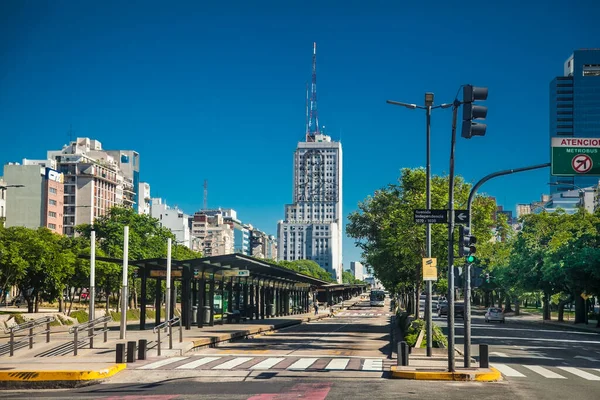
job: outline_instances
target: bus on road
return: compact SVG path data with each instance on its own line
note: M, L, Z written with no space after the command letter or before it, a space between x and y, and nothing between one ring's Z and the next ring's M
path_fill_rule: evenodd
M370 294L370 306L379 306L384 307L385 303L385 294L383 290L372 290Z

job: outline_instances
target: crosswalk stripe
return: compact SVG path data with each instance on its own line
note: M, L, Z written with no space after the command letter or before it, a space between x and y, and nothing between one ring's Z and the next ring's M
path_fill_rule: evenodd
M379 359L365 359L363 365L362 370L367 371L382 371L383 367L383 360Z
M286 358L268 358L249 368L252 369L269 369L285 359Z
M211 369L222 370L228 370L249 361L253 359L255 357L238 357L224 363L216 366Z
M493 367L497 369L504 375L510 377L524 377L526 376L516 370L504 364L493 364Z
M524 365L522 366L526 368L527 368L541 375L546 378L555 379L566 379L566 377L565 377L545 368L540 366Z
M341 370L345 369L351 359L334 359L330 361L328 365L323 369L327 370Z
M567 367L559 366L558 368L575 375L587 380L598 381L600 381L600 377L578 369L573 367Z
M141 367L138 369L156 369L163 366L180 361L187 359L189 357L171 357L165 359L148 364Z
M301 358L288 367L287 369L292 370L302 370L307 368L319 359L315 358Z
M176 369L193 369L217 360L221 358L222 357L203 357L199 359L185 364L184 364L180 366L176 367Z

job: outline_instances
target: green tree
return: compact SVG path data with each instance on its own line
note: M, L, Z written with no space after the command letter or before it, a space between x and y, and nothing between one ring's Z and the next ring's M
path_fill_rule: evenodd
M319 266L316 262L311 260L302 259L300 260L291 261L281 260L276 263L276 264L284 268L292 270L315 278L330 282L335 282L335 280L326 270Z
M372 266L375 275L385 287L396 293L412 293L420 294L422 283L421 270L422 258L426 257L425 225L414 223L414 210L426 208L426 175L423 169L412 169L404 168L401 172L398 184L392 184L377 191L359 204L358 210L349 214L349 223L346 228L347 234L354 239L356 244L362 251L362 256L366 264ZM495 203L493 199L483 196L477 196L473 204L472 227L480 242L491 239L492 216L495 209ZM447 271L448 243L446 224L432 224L432 255L438 259L438 270L441 277L446 275L441 271ZM446 209L448 202L448 191L449 181L447 176L433 176L431 182L431 201L433 209ZM465 183L461 176L455 176L455 209L465 209L471 185ZM456 259L455 265L460 265L465 260ZM415 314L418 318L418 307L414 307Z

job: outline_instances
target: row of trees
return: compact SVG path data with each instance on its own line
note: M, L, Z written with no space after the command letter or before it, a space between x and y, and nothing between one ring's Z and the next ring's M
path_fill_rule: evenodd
M89 261L91 230L96 231L96 256L121 259L123 255L124 226L129 226L129 260L167 257L167 239L172 238L172 258L178 260L200 258L201 254L175 242L175 235L169 230L161 226L158 220L147 215L139 215L134 210L115 206L107 214L96 219L93 225L87 224L76 227L78 234L73 238L53 233L46 228L30 229L22 227L3 228L0 224L0 288L5 297L9 288L16 286L27 303L28 312L37 312L41 301L53 302L59 299L59 310L64 311L64 292L70 293L69 288L77 288L80 294L83 288L89 287L90 266ZM107 309L111 296L115 297L118 306L122 272L122 264L96 261L96 290L98 294L104 293ZM277 265L323 280L333 282L331 275L313 261L305 260L281 261ZM138 307L134 300L138 298L139 280L132 287L130 307ZM151 296L154 290L152 285L148 288ZM70 296L71 304L74 296Z
M573 302L576 308L576 322L584 322L586 309L582 295L600 295L600 213L591 214L582 209L572 216L561 211L523 216L517 231L509 224L505 215L496 211L495 199L480 194L474 200L472 214L472 228L477 240L477 264L491 279L473 293L477 300L482 297L487 306L497 301L510 312L514 304L517 312L522 301L536 301L537 296L543 298L544 318L550 319L550 305L553 299L558 301L559 319L561 319L564 305ZM358 210L350 214L347 232L361 250L365 263L371 267L384 286L397 293L421 293L421 259L426 256L424 224L414 224L414 209L425 209L425 171L421 169L403 169L398 182L377 191L358 205ZM432 224L432 254L438 260L439 292L444 293L447 271L447 226L443 224ZM432 209L448 209L448 176L433 176L432 181ZM459 176L455 181L455 209L465 209L471 186ZM464 260L455 257L455 266L463 266ZM454 252L458 254L456 234Z

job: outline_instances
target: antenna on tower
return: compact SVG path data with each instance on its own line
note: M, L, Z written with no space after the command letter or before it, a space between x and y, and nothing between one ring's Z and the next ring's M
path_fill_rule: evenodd
M208 209L207 206L208 186L208 182L205 178L204 183L203 202L203 209L206 210Z
M305 129L306 141L308 141L309 133L309 93L308 82L306 82L306 98L305 105L306 117L305 115L306 120Z
M311 95L310 104L309 127L309 133L307 136L307 141L314 142L315 140L315 135L319 133L319 127L317 109L317 101L316 78L316 42L314 42L313 45L312 73Z

